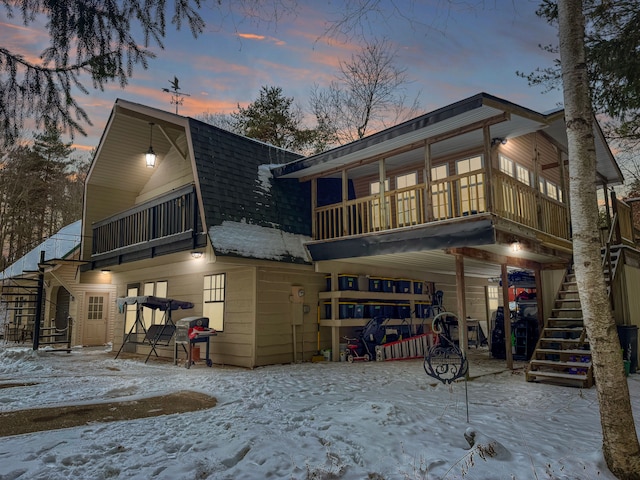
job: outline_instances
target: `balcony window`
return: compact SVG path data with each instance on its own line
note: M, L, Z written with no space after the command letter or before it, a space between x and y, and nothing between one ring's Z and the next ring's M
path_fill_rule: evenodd
M400 192L398 192L396 202L398 226L410 225L418 223L418 209L415 189L411 189ZM396 189L401 190L418 185L417 184L417 171L409 174L403 175L396 177Z
M451 217L451 201L449 187L449 183L441 180L445 180L448 175L448 169L446 164L445 164L431 168L431 190L433 214L434 219L439 220L449 218Z
M485 211L484 172L472 174L469 173L482 169L482 156L477 156L457 161L456 164L457 175L466 175L459 179L458 200L458 205L463 216Z
M372 199L371 204L371 210L370 214L371 218L371 222L373 229L378 230L382 228L386 228L386 215L382 205L380 197ZM380 182L370 182L370 195L380 195ZM384 191L388 193L390 186L389 179L385 179ZM388 199L386 202L388 212Z

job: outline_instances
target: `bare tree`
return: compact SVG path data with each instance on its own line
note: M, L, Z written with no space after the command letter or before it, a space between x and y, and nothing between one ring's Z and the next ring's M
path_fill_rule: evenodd
M367 42L361 51L353 55L349 61L340 63L339 72L336 79L325 89L315 86L312 90L310 98L310 107L319 124L325 125L332 134L337 145L359 139L370 133L415 116L419 106L417 97L410 106L406 106L406 87L409 81L405 68L397 67L395 60L397 51L386 38Z
M186 23L195 37L204 32L205 24L199 12L204 0L86 0L0 0L9 21L27 26L41 25L48 35L48 45L41 52L12 50L0 46L0 144L7 146L15 142L27 118L33 120L37 129L47 130L53 128L69 133L72 138L76 134L84 134L84 124L91 124L89 117L78 101L80 95L89 93L88 82L95 89L102 89L111 82L117 82L122 88L127 85L136 68L146 68L155 55L149 48L154 44L162 49L168 21L178 29ZM206 5L217 14L218 22L212 21L211 29L231 28L237 31L244 22L273 25L298 13L298 0L216 0Z
M603 452L608 468L620 479L640 479L640 448L636 432L615 322L610 309L604 276L601 265L596 188L596 154L593 130L593 114L585 49L585 20L582 0L558 0L558 9L561 64L569 156L571 220L572 220L574 261L578 288L586 330L590 341L603 437Z

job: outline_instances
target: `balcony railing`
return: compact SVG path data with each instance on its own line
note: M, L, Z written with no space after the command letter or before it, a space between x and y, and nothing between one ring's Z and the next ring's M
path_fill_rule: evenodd
M190 185L179 190L139 205L131 209L95 223L93 227L93 243L92 254L97 255L115 251L121 249L162 239L169 239L173 236L189 232L197 232L198 221L196 196L194 187Z
M499 216L564 239L569 239L568 213L566 205L545 196L536 190L501 172L493 172L491 189L487 186L485 170L478 170L432 181L429 188L424 184L386 192L382 195L374 195L316 208L314 212L315 239L324 240L430 223L441 220L464 217L488 211L487 192L491 191L492 205L491 212Z

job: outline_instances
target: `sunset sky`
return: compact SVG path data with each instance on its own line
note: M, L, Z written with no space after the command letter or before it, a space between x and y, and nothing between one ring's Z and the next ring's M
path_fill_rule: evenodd
M308 106L308 97L312 84L327 86L337 73L339 62L348 60L359 48L363 37L387 37L398 50L396 65L407 70L411 83L409 97L418 96L423 111L430 111L480 92L486 92L538 111L544 111L557 107L562 95L557 91L542 95L542 89L529 87L526 81L516 76L515 71L532 72L535 68L550 66L554 57L542 51L537 45L557 44L556 31L535 15L538 0L415 0L383 0L381 14L366 18L362 29L349 38L329 38L323 35L330 20L339 18L344 10L341 1L298 0L295 15L283 15L276 23L256 22L229 13L223 0L223 12L206 1L201 12L207 23L206 31L195 40L187 27L178 32L169 24L164 50L152 47L157 56L146 70L138 68L126 89L110 84L104 92L91 91L90 95L79 95L80 102L91 118L94 126L87 126L88 137L75 137L75 145L79 153L96 147L115 100L120 98L175 112L170 95L162 91L176 75L182 91L190 95L179 109L180 114L194 116L204 113L229 112L256 99L261 86L279 86L305 110ZM0 45L31 57L40 53L47 40L44 30L34 25L24 26L7 19L3 9L0 13ZM402 12L394 11L394 7L402 6Z

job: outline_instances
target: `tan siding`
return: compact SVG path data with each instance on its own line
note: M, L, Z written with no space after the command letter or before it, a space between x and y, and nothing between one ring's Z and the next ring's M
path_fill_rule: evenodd
M188 157L185 159L173 147L164 157L159 159L153 174L136 199L136 203L142 203L164 193L194 182L192 167ZM184 133L179 139L178 143L181 145L181 150L186 151L187 148Z
M256 328L256 365L292 362L294 358L293 343L293 319L295 314L302 311L302 304L295 304L290 301L291 289L292 285L302 285L305 290L304 304L308 309L308 313L302 313L302 325L296 325L296 357L298 361L309 361L317 351L317 314L318 292L324 290L324 274L314 273L311 267L290 269L285 266L274 265L274 267L260 267L257 272L257 288L258 294Z
M640 297L637 292L640 284L640 268L620 262L617 268L621 270L616 276L616 285L614 285L613 292L621 292L614 299L615 310L614 311L614 316L617 324L622 325L633 325L640 326Z
M544 321L551 316L551 312L554 307L557 294L565 277L566 271L567 270L560 269L556 270L543 270L541 273L542 287L543 291L542 294L537 293L537 295L542 297L544 310L542 320L539 316L539 321Z
M254 320L253 308L255 295L254 269L250 267L237 267L220 263L210 264L204 262L188 261L149 268L134 270L130 272L114 274L118 296L125 296L127 284L148 282L164 280L168 281L168 297L194 303L194 309L173 311L172 316L174 322L186 317L202 315L203 285L203 275L218 273L226 273L226 294L224 331L211 339L211 358L215 364L235 365L245 367L253 367ZM124 336L124 314L118 314L115 322L114 339L114 351L119 350ZM204 355L203 346L200 355ZM172 358L174 352L170 350Z
M120 190L112 187L105 187L93 185L87 185L86 196L92 200L89 202L85 202L85 210L82 225L83 230L82 249L82 258L86 260L91 258L93 231L92 224L98 221L120 212L129 208L134 204L136 195L134 193Z

